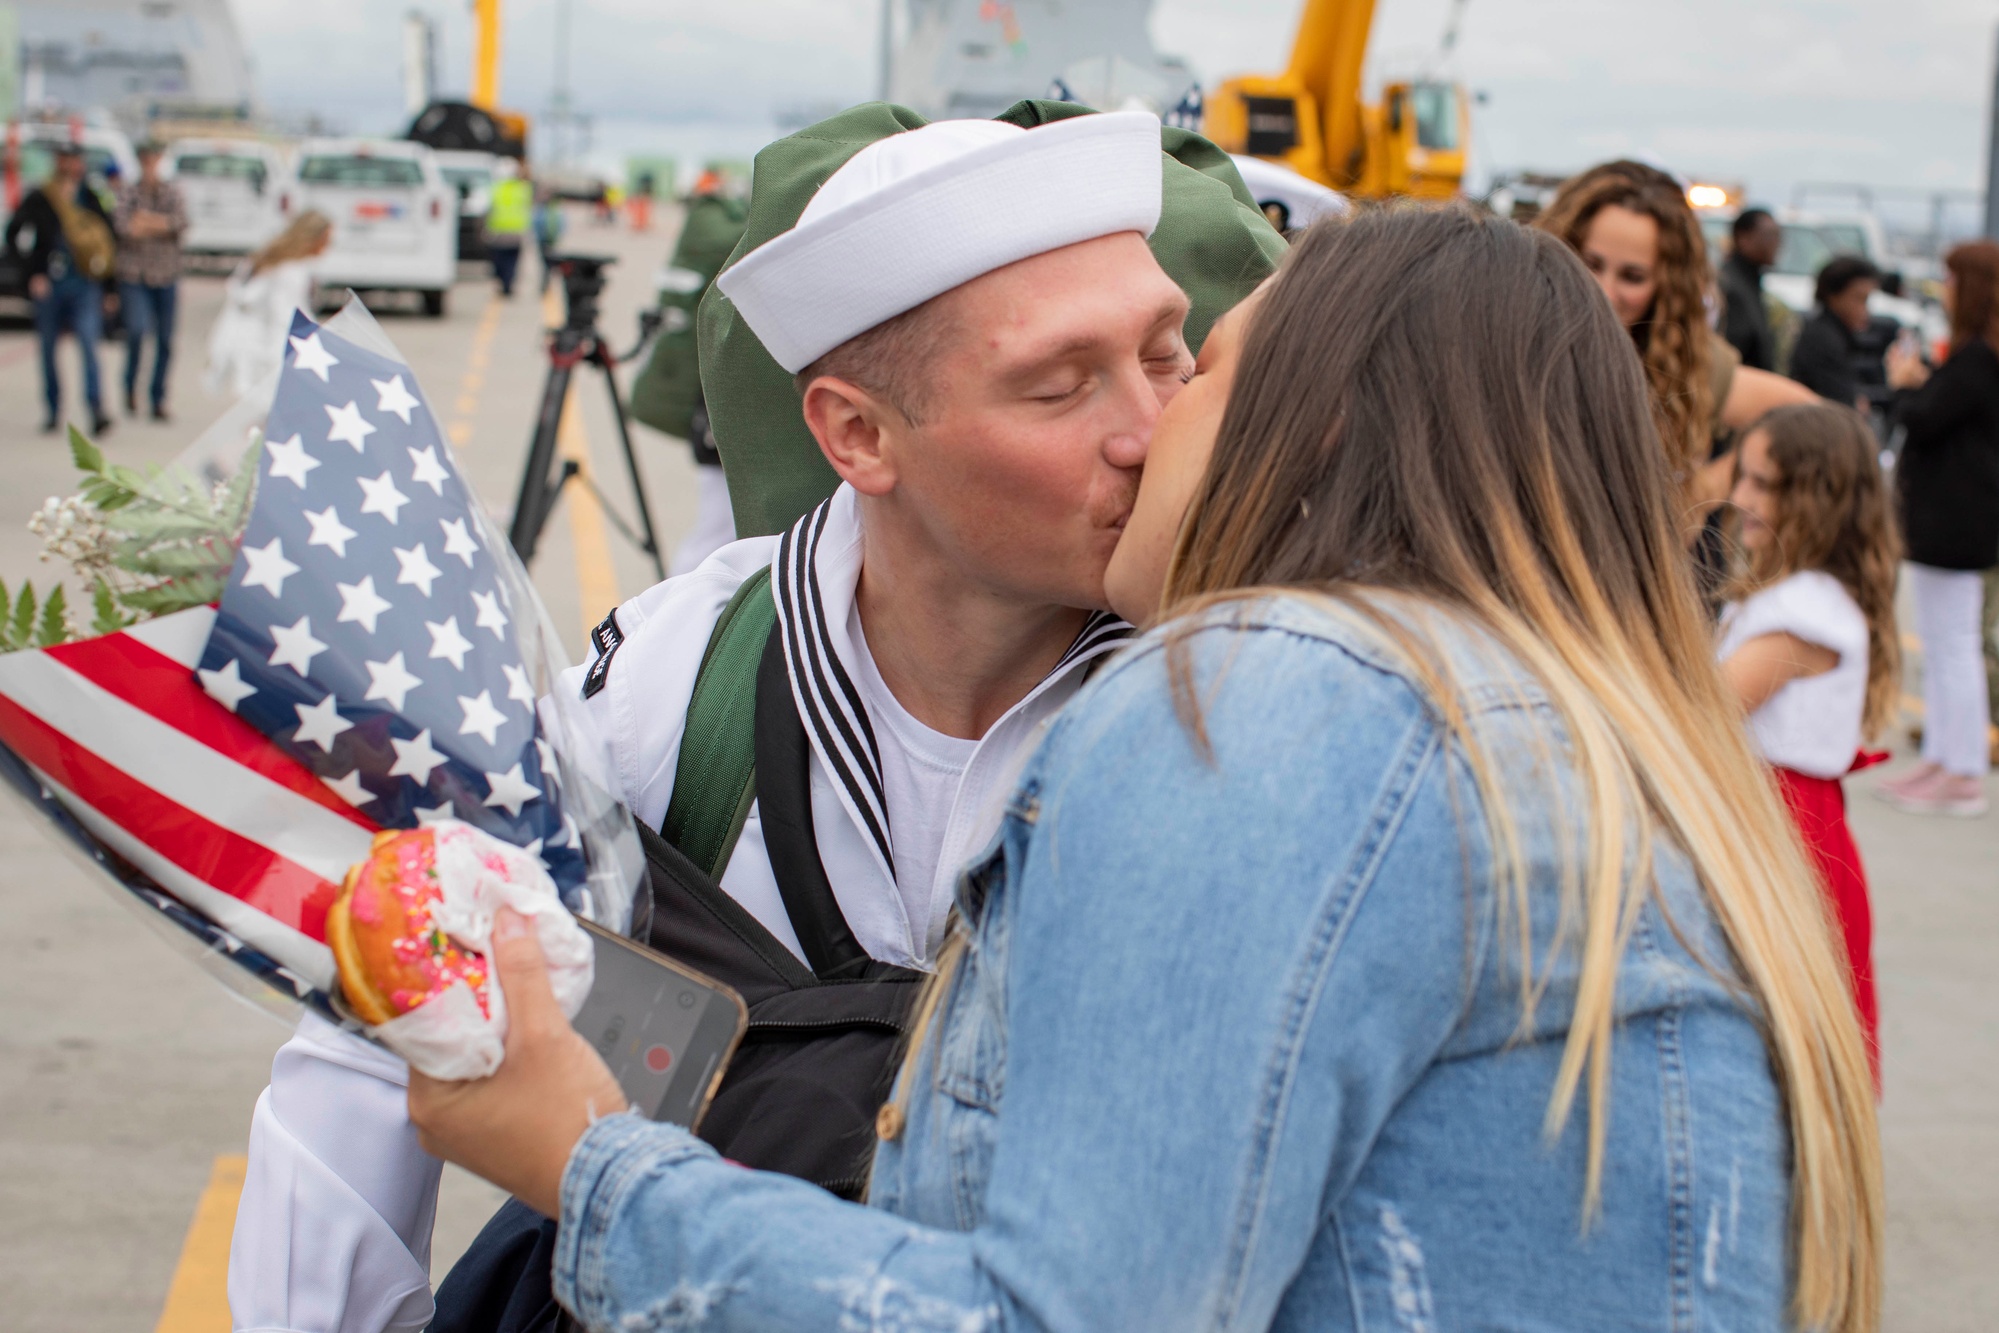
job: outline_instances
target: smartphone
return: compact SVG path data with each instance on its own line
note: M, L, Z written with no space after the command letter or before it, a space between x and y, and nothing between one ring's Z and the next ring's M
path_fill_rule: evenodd
M748 1023L745 1004L733 990L647 947L579 918L595 945L595 978L590 994L572 1023L606 1061L633 1108L653 1119L696 1128Z

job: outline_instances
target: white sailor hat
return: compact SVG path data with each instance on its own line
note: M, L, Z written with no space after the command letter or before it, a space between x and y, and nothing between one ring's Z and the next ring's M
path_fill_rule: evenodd
M1083 115L1028 129L993 120L947 120L884 138L861 150L827 179L790 229L751 252L718 276L717 283L779 365L794 375L840 344L975 277L1037 254L1123 231L1151 235L1163 206L1159 121L1147 113Z

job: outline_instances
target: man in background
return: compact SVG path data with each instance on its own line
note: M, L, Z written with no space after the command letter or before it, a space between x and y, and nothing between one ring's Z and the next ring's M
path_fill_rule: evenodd
M118 202L114 221L118 239L117 271L126 338L124 401L127 417L138 417L137 389L145 339L150 331L154 340L154 360L148 395L152 420L169 421L166 401L177 306L177 284L182 268L182 239L188 224L184 195L174 183L161 178L162 144L149 141L138 146L139 176Z
M84 391L94 434L103 434L112 424L102 406L96 346L102 334L103 284L115 271L116 243L111 221L95 191L86 183L83 151L75 144L62 144L55 151L52 177L24 198L4 229L5 248L24 273L39 340L46 413L41 430L53 434L60 424L61 396L56 347L65 328L75 335L83 365ZM27 250L20 248L24 232L31 238Z
M490 204L485 221L485 236L492 270L502 297L511 298L524 244L533 219L534 203L533 187L517 161L502 156L497 163Z
M1763 371L1775 371L1775 344L1763 301L1762 274L1776 261L1782 242L1782 229L1767 210L1752 207L1739 214L1732 225L1731 250L1720 270L1720 284L1724 298L1723 336L1739 353L1743 365Z

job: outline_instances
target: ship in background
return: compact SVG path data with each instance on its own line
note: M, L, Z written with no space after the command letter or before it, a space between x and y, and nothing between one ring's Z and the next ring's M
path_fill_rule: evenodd
M0 5L0 111L29 117L86 112L106 114L135 135L156 118L249 120L256 108L250 61L227 0L8 0Z
M1174 123L1196 126L1200 118L1200 88L1185 61L1157 52L1148 29L1153 0L1091 0L1087 3L1057 3L1053 0L905 0L906 34L898 46L884 29L882 47L886 60L885 96L930 118L990 118L1025 97L1079 101L1101 109L1145 109Z

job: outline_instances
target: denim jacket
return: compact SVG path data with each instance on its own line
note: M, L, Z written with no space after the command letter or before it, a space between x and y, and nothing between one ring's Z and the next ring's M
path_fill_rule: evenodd
M1520 924L1499 902L1481 804L1465 758L1396 657L1354 619L1305 598L1273 598L1214 611L1188 641L1212 756L1202 755L1174 706L1160 633L1121 654L1060 716L1022 778L993 848L960 879L959 902L971 939L915 1070L905 1129L878 1149L869 1207L844 1204L797 1181L734 1168L681 1130L622 1115L597 1122L578 1143L564 1175L555 1289L563 1303L596 1329L1141 1330L1773 1329L1788 1326L1788 1135L1754 1007L1683 856L1655 845L1655 882L1619 969L1600 1214L1584 1218L1586 1097L1553 1136L1544 1126L1578 980L1576 949L1556 949L1562 854L1581 855L1559 723L1520 668L1467 628L1440 631L1474 730L1499 766L1526 852L1533 977L1546 982L1530 1027L1523 1024Z

